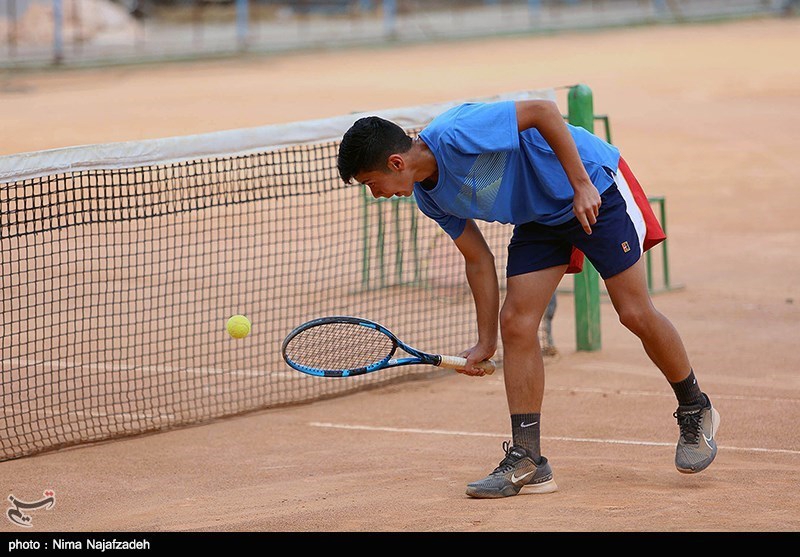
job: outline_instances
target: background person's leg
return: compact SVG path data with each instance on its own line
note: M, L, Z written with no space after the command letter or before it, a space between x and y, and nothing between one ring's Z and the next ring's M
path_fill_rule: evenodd
M557 306L557 292L554 292L548 304L538 329L538 336L541 352L543 356L554 356L558 354L558 350L554 342L552 329L555 313Z

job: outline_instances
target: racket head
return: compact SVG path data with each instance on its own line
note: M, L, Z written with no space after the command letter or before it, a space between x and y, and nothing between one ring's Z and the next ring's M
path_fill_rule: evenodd
M289 366L296 370L306 374L325 377L348 377L372 372L383 368L396 352L399 340L389 331L382 326L370 320L349 316L329 316L309 321L297 327L289 333L282 343L281 352L284 359Z

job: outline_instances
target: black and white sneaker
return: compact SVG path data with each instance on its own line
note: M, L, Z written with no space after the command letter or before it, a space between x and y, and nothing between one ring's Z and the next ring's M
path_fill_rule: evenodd
M677 420L680 430L680 435L677 445L675 459L676 468L683 473L697 473L708 467L713 461L717 453L717 446L715 438L720 422L720 415L712 405L708 397L704 395L707 401L707 405L679 406L673 415Z
M475 498L499 498L517 495L522 488L526 488L526 492L537 493L551 493L558 489L553 479L553 475L550 465L545 457L540 457L539 462L535 462L523 448L511 445L507 440L502 444L506 455L495 470L484 479L468 484L466 494Z

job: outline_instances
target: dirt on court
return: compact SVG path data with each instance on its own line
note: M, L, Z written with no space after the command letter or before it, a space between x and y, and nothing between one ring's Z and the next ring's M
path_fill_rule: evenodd
M800 261L798 257L800 190L800 18L773 19L642 28L288 55L231 61L5 75L0 84L0 155L81 144L184 135L585 82L594 90L596 113L610 115L612 137L649 194L666 196L670 270L675 290L654 295L655 304L681 331L700 383L721 411L718 460L700 475L683 475L674 470L675 397L634 336L619 324L609 303L602 303L602 350L576 352L572 299L561 294L553 329L560 356L547 361L547 384L542 419L542 451L551 461L560 490L550 495L523 495L501 500L473 500L464 495L465 484L489 473L502 457L501 443L511 435L501 374L479 379L455 374L429 381L408 383L307 405L265 411L180 430L81 447L0 463L0 496L35 499L47 488L55 490L57 503L53 509L33 511L32 531L417 531L476 532L513 531L797 531L800 527L800 430ZM0 520L0 531L21 532L7 520Z

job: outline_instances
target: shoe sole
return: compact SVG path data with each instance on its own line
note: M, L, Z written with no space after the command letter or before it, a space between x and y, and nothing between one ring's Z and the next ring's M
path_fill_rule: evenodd
M542 494L551 493L557 491L558 487L553 478L549 480L544 482L538 483L533 483L524 485L522 489L524 489L526 493L535 494Z
M542 494L551 493L557 491L558 487L553 479L544 482L532 484L526 484L518 488L512 484L505 487L499 491L476 490L472 491L468 488L466 494L471 497L476 498L501 498L513 496L518 494L524 489L526 494Z
M720 423L720 416L716 409L712 405L712 438L715 442L710 459L709 457L702 466L686 469L677 467L678 471L685 474L693 474L698 473L706 469L715 459L717 452L717 447L715 439L717 434Z

